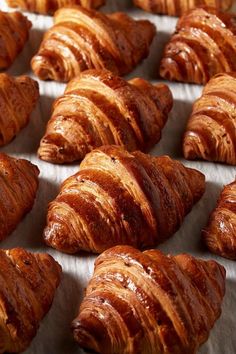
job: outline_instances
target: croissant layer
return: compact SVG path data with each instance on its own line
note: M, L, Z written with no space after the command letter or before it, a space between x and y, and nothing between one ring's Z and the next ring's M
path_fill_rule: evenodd
M161 139L161 132L173 103L172 95L168 87L163 84L152 85L144 79L136 78L128 82L106 70L90 70L83 73L68 84L64 95L55 101L52 116L47 125L46 133L42 139L38 153L41 159L56 163L62 163L80 160L85 157L86 153L99 146L116 144L124 147L130 151L138 150L147 151Z
M120 353L131 354L195 354L199 346L207 340L210 331L221 312L221 305L225 290L225 268L214 261L204 261L185 254L175 256L165 255L158 250L151 250L143 252L128 246L116 246L104 252L95 262L95 270L86 290L85 297L80 307L79 314L72 324L74 337L81 347L103 354L116 354Z
M85 8L91 9L94 8L98 8L103 5L105 4L106 0L7 0L8 7L9 6L14 8L18 7L22 9L27 11L34 12L42 14L52 14L57 10L63 7L68 6L79 5Z
M15 78L7 74L3 73L0 76L0 109L1 107L0 116L0 146L4 145L8 143L18 134L20 130L28 124L32 110L33 110L39 97L39 87L37 82L29 77L25 76L20 76Z
M0 70L6 69L11 66L17 56L22 50L25 44L28 39L29 34L29 30L31 27L31 23L24 15L19 12L13 12L9 13L0 11Z
M0 226L0 241L10 234L16 227L26 213L30 211L33 205L38 185L38 176L39 172L38 168L27 160L17 159L4 154L0 152Z
M59 264L48 254L33 254L21 248L17 248L10 250L0 250L0 330L0 353L17 353L26 350L36 333L39 326L39 323L49 310L54 297L55 291L60 282L61 268Z
M207 227L203 230L202 235L205 242L210 251L219 255L223 257L231 259L236 260L236 179L235 181L225 186L223 190L220 195L217 205L210 217Z
M165 48L163 58L160 67L160 76L166 79L170 80L201 84L206 84L210 78L219 73L236 71L236 29L235 14L224 13L211 7L206 8L197 8L190 11L183 15L177 23L176 30L167 44Z
M52 79L58 81L68 81L78 75L83 71L89 69L107 69L117 74L124 75L132 71L136 65L148 55L150 45L155 34L155 26L147 20L135 20L124 13L103 14L97 11L83 8L78 6L59 9L54 16L54 26L46 32L38 52L33 58L31 62L34 73L42 80Z
M127 244L140 248L153 246L165 240L177 231L186 215L200 198L204 192L205 186L204 176L198 171L184 167L181 163L173 160L167 156L153 157L140 152L129 153L120 147L116 146L103 146L86 155L80 166L80 171L66 180L62 185L60 192L56 199L49 204L47 220L47 226L44 232L44 237L47 244L61 251L73 253L83 250L98 253L114 245L121 244Z

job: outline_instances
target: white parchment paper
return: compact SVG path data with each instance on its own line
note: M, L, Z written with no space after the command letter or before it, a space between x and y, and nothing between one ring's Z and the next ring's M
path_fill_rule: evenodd
M78 171L79 164L60 166L49 164L38 159L36 152L50 114L51 105L54 99L63 93L65 85L60 83L39 81L41 97L28 125L17 137L14 141L0 150L14 156L25 158L30 160L38 166L41 172L39 189L33 209L20 224L12 235L0 245L3 248L23 247L34 252L48 252L63 266L63 278L50 311L42 322L37 335L29 348L25 353L30 354L78 354L83 352L73 340L70 329L71 322L77 314L78 307L82 299L84 289L93 272L94 256L88 255L65 255L45 246L42 239L42 233L45 223L48 202L52 200L57 194L60 184L64 179ZM202 258L215 259L225 266L227 273L227 289L223 304L222 315L211 332L209 340L200 349L200 354L236 354L236 263L207 253L200 239L201 229L205 226L211 211L214 207L218 196L224 185L234 180L236 173L235 167L215 163L203 162L191 162L183 160L181 148L181 140L194 100L200 96L202 90L201 86L176 83L169 83L175 100L174 106L164 130L162 139L152 151L153 155L167 154L183 162L187 166L197 168L205 174L207 182L205 195L186 218L180 230L170 239L159 247L163 252L176 254L186 252ZM149 57L130 74L129 78L140 76L154 82L158 81L157 77L158 67L163 47L174 30L176 22L176 18L148 14L133 7L131 1L119 0L107 0L107 6L101 10L107 12L124 11L135 18L145 18L151 20L156 25L158 32L153 42ZM8 72L13 75L27 74L35 78L30 69L30 60L39 47L43 34L52 24L52 17L25 13L33 23L29 41L24 49ZM0 10L8 10L4 0L0 0Z

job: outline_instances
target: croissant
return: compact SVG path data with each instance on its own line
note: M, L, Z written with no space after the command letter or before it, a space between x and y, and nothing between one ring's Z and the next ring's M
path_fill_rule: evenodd
M17 7L27 11L34 12L42 14L52 14L58 9L67 6L77 5L81 5L81 6L89 9L96 8L100 7L105 4L106 0L6 0L8 5L9 6L14 8Z
M116 354L120 353L133 354L195 354L201 344L207 340L211 329L221 313L222 300L225 293L225 268L214 261L205 261L186 254L174 256L164 254L158 250L151 250L143 252L128 246L116 246L106 251L96 259L94 274L87 287L85 297L81 305L78 317L71 323L75 339L83 348L90 349L103 354Z
M47 219L47 226L44 232L44 237L47 244L61 251L69 253L75 253L81 250L99 253L114 245L121 244L127 244L140 248L153 246L165 240L175 233L180 226L185 216L204 193L205 185L204 175L198 171L184 167L180 162L173 160L167 156L155 157L139 152L129 153L120 147L116 146L104 146L90 152L81 163L79 172L69 178L62 184L60 192L56 199L49 204Z
M236 73L221 73L223 74L218 74L211 79L204 88L202 96L196 101L193 107L193 111L187 125L183 141L183 147L184 157L187 159L193 159L200 158L206 160L224 162L228 164L236 165L236 122L234 113L236 105Z
M160 67L160 76L168 80L172 80L200 84L206 84L212 76L218 73L236 71L236 29L235 14L223 13L213 8L197 8L188 12L181 17L177 23L176 31L166 45Z
M68 81L87 69L107 69L119 75L124 75L132 71L137 64L148 55L150 45L155 34L155 26L147 20L135 20L123 13L115 13L107 15L94 10L90 10L77 6L59 9L54 16L55 25L46 32L38 52L33 58L31 63L34 73L42 80L52 79L58 81Z
M128 82L105 70L89 70L70 82L63 96L56 100L51 118L48 123L46 132L41 142L38 154L41 159L56 163L64 163L82 159L91 150L102 145L118 144L130 151L139 150L148 150L156 144L161 138L161 131L167 119L173 103L172 95L168 87L162 84L153 85L145 80L139 78L133 79Z
M0 250L0 301L1 305L0 310L0 353L14 353L26 350L36 333L39 326L39 323L49 310L57 287L60 281L61 269L60 265L48 254L33 254L20 248L9 250Z
M32 24L24 15L19 12L15 12L9 13L0 11L0 70L6 69L11 66L17 56L22 50L29 36L29 30Z
M161 14L165 14L171 16L182 16L186 12L191 9L198 7L211 6L219 10L225 11L232 6L232 0L190 0L192 1L184 0L133 0L134 4L144 10L149 12Z
M4 154L0 152L0 226L0 241L9 235L16 227L26 213L30 211L33 205L38 186L38 179L39 171L37 167L28 161L23 159L17 159Z
M219 255L223 257L231 259L236 260L236 180L230 184L226 185L220 195L217 205L215 209L212 213L209 220L208 226L203 230L202 235L205 242L210 251Z
M0 147L8 143L17 135L20 130L28 124L32 110L33 110L39 97L39 87L37 82L29 77L25 76L20 76L15 78L2 72L0 75L0 105L1 109L0 122Z

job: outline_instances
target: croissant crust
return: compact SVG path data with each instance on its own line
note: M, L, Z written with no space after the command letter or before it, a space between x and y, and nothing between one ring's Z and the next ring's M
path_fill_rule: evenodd
M91 150L102 145L121 145L130 151L139 150L147 151L161 139L161 132L173 103L172 95L168 87L163 84L152 85L144 79L136 78L128 82L106 70L91 70L83 73L68 84L64 95L55 101L52 116L47 125L46 133L41 141L38 153L41 159L57 163L69 162L82 159Z
M87 155L80 165L80 171L68 179L62 184L60 193L54 201L49 204L47 220L47 226L44 232L44 237L47 244L61 251L73 253L83 250L98 253L114 245L121 244L128 244L139 248L153 246L165 240L177 231L186 215L200 198L204 192L205 186L204 175L195 170L184 167L181 163L173 160L167 156L154 157L138 152L129 153L120 147L116 146L104 146L92 151Z
M79 72L89 69L107 69L119 75L124 75L132 71L136 65L148 55L149 48L156 31L154 25L146 20L135 20L123 13L104 14L97 11L83 8L78 6L59 9L54 16L54 26L46 32L38 52L33 58L31 63L33 70L38 77L43 80L52 79L58 81L68 81L81 73Z
M49 309L53 300L55 291L60 282L61 268L59 264L48 254L33 254L20 248L9 250L0 250L0 353L13 353L25 351L36 334L41 319L45 316Z
M125 353L130 354L195 354L201 344L207 340L210 331L221 312L221 305L225 290L225 268L214 261L204 261L185 254L175 256L165 255L158 250L152 250L141 252L131 247L125 246L117 246L106 251L96 259L94 274L87 287L85 297L80 307L79 314L72 324L74 337L81 347L105 354Z
M218 73L236 71L236 27L235 14L224 13L209 7L207 8L199 8L189 11L180 18L177 24L175 32L165 47L162 61L160 67L160 73L161 77L170 80L201 84L206 84L212 76Z
M219 255L223 257L231 259L236 260L236 180L230 184L226 185L221 193L216 207L212 213L209 220L208 225L202 232L203 238L206 244L210 251Z

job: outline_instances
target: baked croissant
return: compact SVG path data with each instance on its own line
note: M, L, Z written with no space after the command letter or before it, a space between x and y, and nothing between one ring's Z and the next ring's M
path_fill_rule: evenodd
M127 244L140 248L153 246L165 240L175 233L180 226L185 216L204 193L205 185L204 175L198 171L184 167L180 162L173 160L167 156L155 157L139 152L129 153L120 147L116 146L104 146L90 152L81 163L79 172L69 178L62 184L60 192L56 199L49 204L47 219L47 226L44 232L44 237L47 244L61 251L69 253L75 253L81 250L99 253L114 245L121 244Z
M210 251L219 255L223 257L231 259L236 260L236 180L230 184L226 185L220 195L217 205L215 209L212 213L209 220L208 226L202 231L203 238L206 244Z
M147 151L161 139L161 131L167 119L173 103L172 95L168 87L163 84L152 85L144 79L136 78L127 82L106 70L89 70L70 82L63 96L56 100L51 118L48 123L45 135L41 141L38 153L41 159L56 163L70 162L83 159L86 154L93 149L102 145L109 145L114 144L124 146L128 151L141 150Z
M28 161L23 159L17 159L4 154L0 152L0 226L0 241L9 235L16 227L26 213L30 211L33 205L38 186L38 179L39 171L37 167Z
M8 143L17 135L20 130L28 124L32 110L33 110L39 97L39 87L37 82L29 77L25 76L20 76L15 78L7 74L2 73L0 76L0 105L1 109L0 116L0 147Z
M191 9L198 7L211 6L219 10L225 11L232 6L232 0L190 0L192 1L186 0L133 0L134 4L144 10L149 12L161 14L165 14L171 16L182 16L186 12Z
M17 56L22 50L29 36L29 30L32 24L24 15L19 12L13 12L9 13L0 11L0 70L5 69L11 66Z
M200 158L206 160L224 162L228 164L236 165L236 122L235 118L236 98L236 73L222 73L215 76L208 82L204 89L201 97L195 103L193 107L193 111L188 122L183 142L183 151L186 159L193 159Z
M236 29L235 14L223 13L213 8L198 8L188 12L181 17L177 23L176 31L166 45L160 67L160 73L161 77L170 80L201 84L206 84L212 76L218 73L236 71Z
M8 6L13 7L18 7L22 9L27 11L34 12L42 14L52 14L58 9L66 6L77 5L81 5L81 6L89 9L93 8L97 8L100 7L105 4L106 0L6 0L8 4Z
M55 25L46 32L38 52L33 58L31 63L34 73L42 80L52 79L58 81L68 81L87 69L107 69L117 74L123 75L132 71L137 64L148 55L150 45L155 34L155 26L147 20L135 20L123 13L115 13L107 15L94 10L90 10L77 6L59 9L55 14L54 19Z
M48 254L33 254L20 248L9 250L0 250L0 309L0 353L17 353L26 350L36 333L40 322L49 310L57 287L60 281L61 271L60 265Z
M94 350L98 353L109 354L195 354L201 344L207 340L211 329L221 313L222 300L225 293L225 268L214 261L205 261L186 254L174 256L164 254L158 250L151 250L143 252L128 246L117 246L106 251L96 259L94 274L87 287L85 297L80 307L79 314L72 324L74 337L81 347Z

